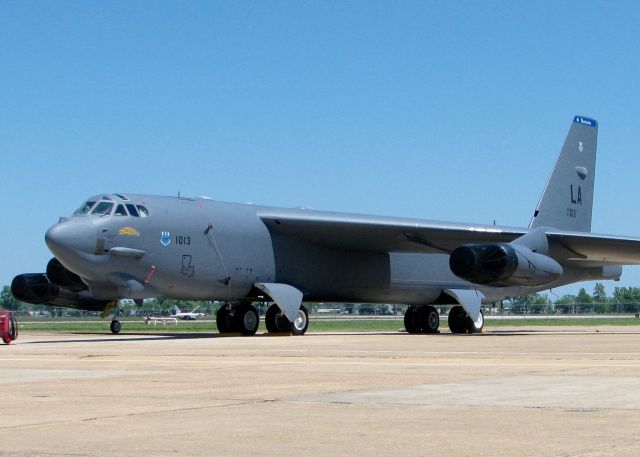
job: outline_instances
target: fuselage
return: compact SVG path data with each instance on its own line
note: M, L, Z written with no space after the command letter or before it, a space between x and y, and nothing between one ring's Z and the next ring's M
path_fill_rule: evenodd
M348 250L316 244L301 238L286 236L267 227L259 215L277 210L289 214L327 214L304 209L280 209L255 205L220 202L205 198L191 198L111 194L88 199L89 208L61 221L49 229L45 237L50 250L64 266L81 277L94 297L99 299L144 298L157 297L198 300L239 300L255 296L255 283L286 283L303 292L305 301L423 304L435 302L445 289L481 289L489 302L589 278L583 269L573 275L569 267L559 282L542 288L514 287L478 287L458 278L449 269L449 254L433 254ZM111 207L108 214L92 214L100 204Z

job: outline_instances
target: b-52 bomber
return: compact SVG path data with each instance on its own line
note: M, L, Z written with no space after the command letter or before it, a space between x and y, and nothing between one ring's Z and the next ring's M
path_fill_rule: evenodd
M11 285L15 298L25 302L108 312L122 299L141 300L154 297L191 300L218 300L226 303L216 314L218 331L253 335L258 329L259 315L252 303L260 299L273 303L267 308L265 321L268 332L306 333L309 316L304 301L390 303L409 305L403 320L408 333L438 333L440 317L435 305L452 304L447 323L452 333L475 333L483 330L484 320L480 305L581 281L620 279L623 264L640 264L640 239L590 233L591 227L598 123L586 117L576 115L528 228L518 228L279 208L214 201L210 199L123 194L100 195L88 199L71 217L63 217L45 233L45 241L53 256L44 273L16 275ZM114 314L111 330L117 334L121 327Z

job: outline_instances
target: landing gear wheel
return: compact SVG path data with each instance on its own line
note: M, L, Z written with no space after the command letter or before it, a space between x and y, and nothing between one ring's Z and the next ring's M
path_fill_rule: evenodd
M297 317L293 323L283 314L278 306L274 304L268 308L265 317L265 322L268 333L291 333L294 335L301 335L305 333L308 327L308 313L305 307L301 304Z
M244 335L254 335L258 329L259 323L259 316L255 307L250 304L243 304L236 309L234 317L234 327Z
M483 329L484 323L484 317L482 312L481 310L477 320L475 321L472 320L471 317L467 316L466 321L466 328L469 333L481 333Z
M410 305L406 311L404 315L404 324L406 331L410 334L416 334L421 333L420 318L420 314L418 310L418 307L414 305Z
M439 326L439 314L436 308L430 305L419 305L421 306L411 305L404 314L404 322L405 328L409 334L428 333L437 333Z
M449 312L448 319L448 325L451 332L455 334L466 333L467 331L467 319L468 317L466 312L462 306L458 305L453 306Z
M265 317L265 323L268 333L282 333L291 331L291 324L289 320L283 315L277 305L273 304L267 310Z
M121 330L121 323L117 320L115 319L111 321L110 325L110 329L113 334L118 334Z
M228 305L224 305L217 311L216 316L216 325L220 333L229 333L233 331L233 323L231 314Z
M434 306L429 305L421 309L421 315L423 324L422 331L429 334L438 333L439 323L439 314L437 310Z
M309 321L308 316L308 312L304 305L301 305L296 318L292 324L291 329L293 335L302 335L306 333L308 327Z

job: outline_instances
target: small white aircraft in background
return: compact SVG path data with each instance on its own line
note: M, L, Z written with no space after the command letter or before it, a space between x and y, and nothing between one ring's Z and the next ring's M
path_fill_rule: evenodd
M179 309L177 305L172 308L171 312L171 316L183 320L196 320L197 318L205 315L205 313L199 313L195 311L200 307L195 308L190 312L184 312Z

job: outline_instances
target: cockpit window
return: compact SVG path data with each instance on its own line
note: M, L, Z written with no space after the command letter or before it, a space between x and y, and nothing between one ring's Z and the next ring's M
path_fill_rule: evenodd
M114 215L119 216L126 216L128 215L123 205L121 204L119 204L116 208Z
M149 212L146 207L145 207L141 205L137 205L137 207L140 217L147 217L149 214Z
M134 217L138 217L139 215L138 211L135 206L136 205L130 204L126 204L126 206L128 210L130 215Z
M95 207L91 213L91 214L98 215L109 215L114 205L112 202L100 201Z
M80 215L88 213L95 204L97 202L93 201L87 201L77 209L74 213L74 215Z

